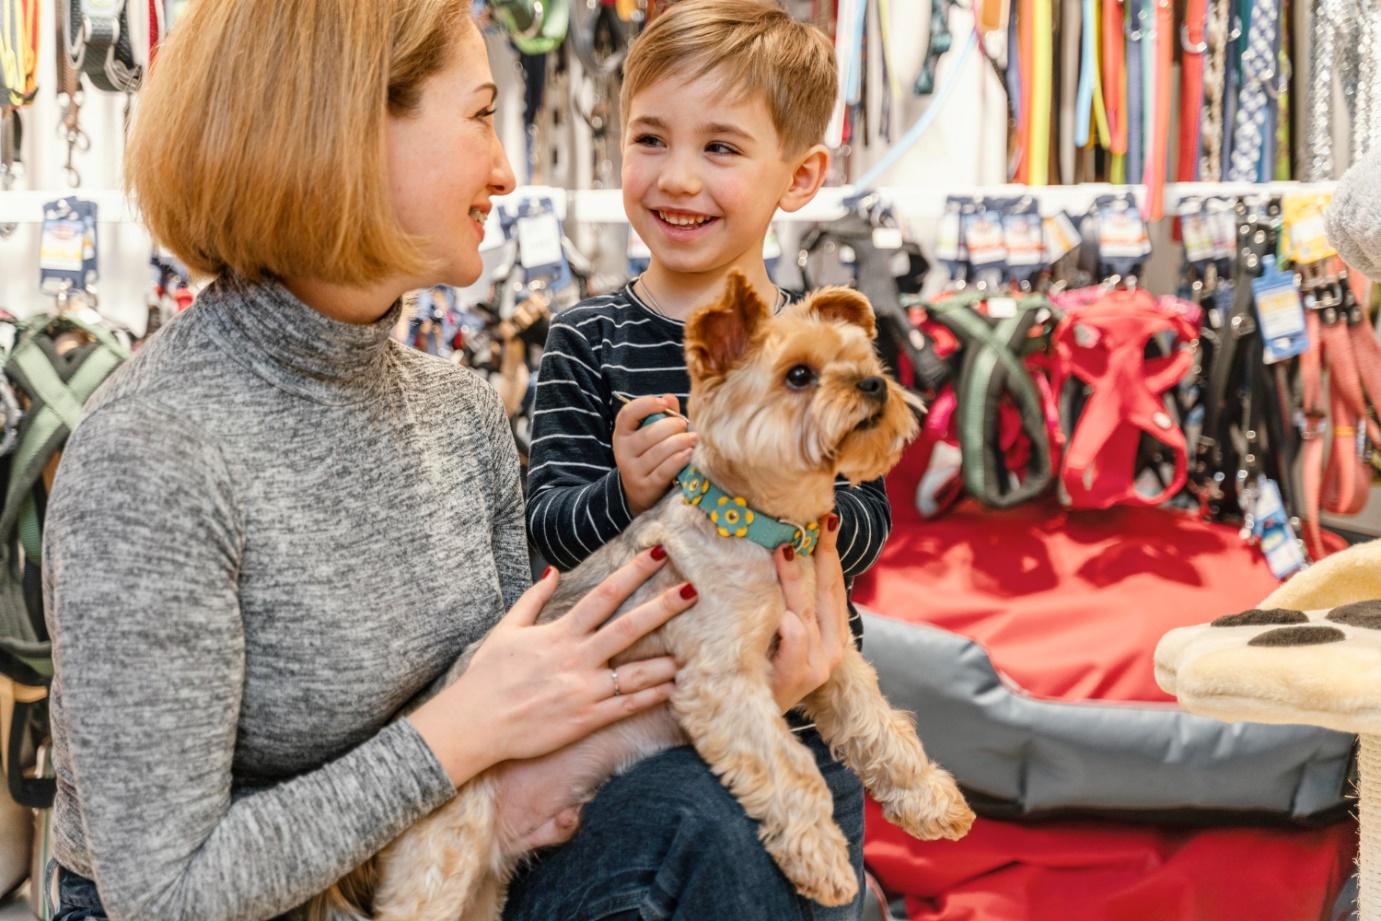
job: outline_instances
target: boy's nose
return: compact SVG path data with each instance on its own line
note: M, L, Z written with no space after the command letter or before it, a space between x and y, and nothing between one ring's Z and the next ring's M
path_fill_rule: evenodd
M700 191L701 185L698 175L694 169L674 158L670 158L664 165L659 174L658 185L660 191L670 194L685 195L693 195Z

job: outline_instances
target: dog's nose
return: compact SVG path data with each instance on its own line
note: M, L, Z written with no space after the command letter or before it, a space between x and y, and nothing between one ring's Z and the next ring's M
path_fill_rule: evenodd
M880 376L871 376L862 379L856 385L859 390L871 399L885 403L887 396L886 380Z

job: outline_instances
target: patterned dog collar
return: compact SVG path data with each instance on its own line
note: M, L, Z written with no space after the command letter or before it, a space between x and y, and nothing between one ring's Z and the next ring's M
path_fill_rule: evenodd
M810 556L817 545L820 532L818 522L812 522L804 526L778 519L752 508L744 498L733 496L712 483L704 474L692 465L688 465L679 473L677 478L685 503L696 507L707 516L721 538L746 539L774 551L780 546L788 544L801 556Z

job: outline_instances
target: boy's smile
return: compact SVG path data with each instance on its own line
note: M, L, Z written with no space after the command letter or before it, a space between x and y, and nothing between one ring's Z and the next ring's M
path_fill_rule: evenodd
M786 158L766 101L757 96L737 98L710 75L692 76L676 72L637 93L630 102L624 138L622 182L625 208L631 224L653 252L653 275L660 294L724 279L730 269L739 268L754 282L767 282L761 251L766 230L779 207L800 207L791 197L800 157Z

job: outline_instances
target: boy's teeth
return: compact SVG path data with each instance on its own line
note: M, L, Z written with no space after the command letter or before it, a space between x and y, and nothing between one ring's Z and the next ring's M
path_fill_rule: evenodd
M477 208L471 208L468 215L473 219L482 224L486 222L487 217L483 211Z
M708 222L712 218L703 216L691 217L693 216L673 215L658 210L659 217L663 220L674 225L683 226L696 226Z

